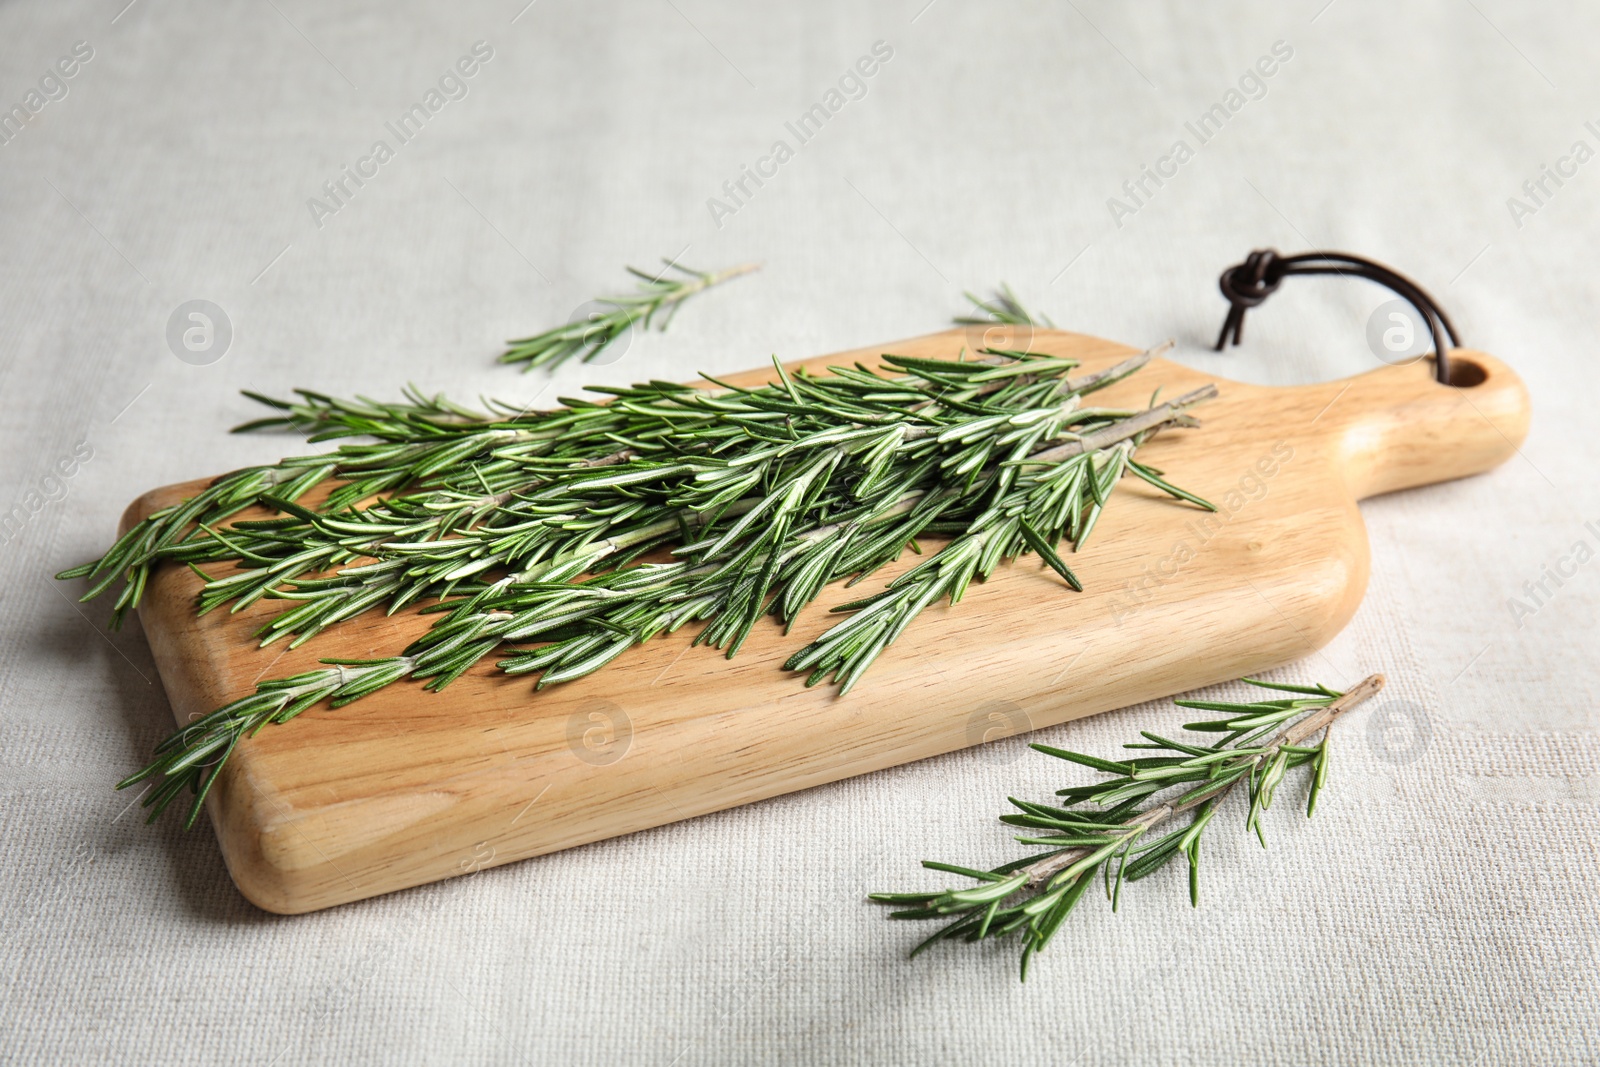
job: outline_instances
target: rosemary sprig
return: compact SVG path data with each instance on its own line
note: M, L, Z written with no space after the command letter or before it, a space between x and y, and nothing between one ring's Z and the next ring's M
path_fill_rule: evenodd
M974 305L975 313L955 317L953 321L959 325L1044 325L1054 329L1054 323L1046 316L1035 317L1021 302L1007 284L1002 283L994 295L986 301L969 291L964 293L965 298Z
M166 780L146 799L159 810L187 783L199 801L240 737L327 698L340 703L410 676L439 689L497 648L507 673L540 672L540 686L582 677L638 643L696 620L708 621L697 639L735 653L764 613L789 624L829 581L869 576L925 535L953 539L801 651L789 663L813 684L831 675L845 692L923 608L988 575L1002 560L1034 550L1073 588L1081 585L1053 546L1084 543L1120 477L1134 474L1179 499L1211 507L1133 461L1137 448L1163 428L1194 425L1185 409L1215 394L1211 386L1142 411L1088 405L1084 397L1144 367L1148 352L1102 372L1073 376L1074 360L1006 351L956 363L885 355L886 370L840 366L824 377L784 373L770 386L709 392L660 382L609 390L614 400L530 414L473 413L413 394L400 405L337 401L305 392L300 403L273 402L288 423L327 436L370 434L380 443L342 446L310 469L299 458L226 478L197 498L140 524L101 560L65 574L92 576L91 597L125 577L118 610L135 602L151 567L166 559L206 568L200 610L272 599L291 606L262 626L261 638L304 640L373 606L396 610L427 598L440 617L421 639L392 657L269 682L169 739L151 766L125 784L158 775ZM336 504L315 511L273 491L279 480L305 468L292 488L306 494L314 476L335 485ZM227 526L208 519L253 502L267 503L282 517ZM634 562L652 549L671 552L670 562ZM396 485L403 488L382 500L365 498Z
M632 294L600 298L593 302L606 308L582 319L557 326L532 336L508 342L508 349L498 358L501 363L522 364L525 371L540 367L556 367L577 355L588 363L637 322L647 329L655 316L665 310L659 329L664 330L685 300L695 294L734 277L759 269L759 264L746 264L716 272L695 271L670 260L663 260L667 270L677 271L685 277L668 277L665 270L655 276L631 267L625 268L641 281Z
M1009 799L1020 812L1001 816L1001 822L1036 832L1015 839L1048 850L985 871L925 860L925 868L973 879L980 884L968 889L870 894L872 900L899 908L889 917L906 920L938 920L947 924L912 949L912 956L941 941L958 939L969 943L1016 933L1022 940L1021 975L1025 981L1030 958L1046 946L1100 872L1114 911L1124 884L1150 875L1181 853L1188 860L1191 904L1198 907L1200 842L1203 833L1228 795L1242 782L1249 796L1245 826L1266 846L1261 820L1288 771L1308 764L1312 770L1306 813L1311 816L1328 773L1329 727L1339 716L1382 690L1385 677L1375 673L1347 692L1243 679L1249 684L1295 695L1244 703L1179 700L1177 706L1223 713L1223 718L1188 724L1186 731L1226 735L1214 744L1172 741L1144 730L1144 740L1124 747L1174 754L1111 761L1039 744L1030 745L1040 752L1114 775L1109 781L1057 790L1062 806ZM1156 837L1152 831L1172 817L1194 812L1189 824Z
M286 458L273 465L246 468L220 477L194 498L155 512L130 529L100 559L60 572L58 579L89 578L90 587L80 600L88 601L120 585L110 624L116 629L127 612L138 606L153 567L165 559L196 564L220 560L257 561L270 549L247 536L258 532L290 554L310 551L295 574L349 558L317 553L313 544L297 544L292 522L279 528L239 524L240 534L219 534L219 524L258 502L298 515L306 510L292 506L315 487L332 486L318 510L359 517L353 506L380 493L409 487L426 490L425 502L437 502L434 492L468 491L472 499L495 495L528 476L511 473L514 468L543 462L560 466L596 461L618 450L610 435L629 429L629 422L613 407L575 402L562 409L511 416L462 416L446 401L386 406L336 401L303 391L304 405L258 398L287 414L245 425L316 425L312 440L357 436L377 437L377 444L345 444L328 454ZM411 501L407 498L394 505L403 510ZM441 536L451 530L448 521L440 527Z

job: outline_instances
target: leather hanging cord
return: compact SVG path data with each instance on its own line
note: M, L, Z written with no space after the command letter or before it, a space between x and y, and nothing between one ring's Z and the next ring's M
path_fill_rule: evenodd
M1448 353L1451 348L1460 347L1457 333L1443 310L1419 285L1385 265L1360 257L1342 253L1321 251L1283 257L1270 248L1252 251L1244 262L1227 269L1220 275L1219 288L1231 306L1214 349L1221 352L1231 336L1234 345L1241 343L1245 312L1264 302L1277 289L1283 278L1296 274L1331 274L1368 279L1389 288L1412 305L1427 323L1434 345L1436 379L1442 383L1449 383Z

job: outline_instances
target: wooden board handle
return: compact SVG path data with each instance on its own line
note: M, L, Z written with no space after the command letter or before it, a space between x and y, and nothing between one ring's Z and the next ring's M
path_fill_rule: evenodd
M1511 457L1526 437L1531 409L1528 391L1519 376L1497 358L1476 350L1456 349L1451 353L1452 385L1437 382L1431 360L1378 369L1356 377L1327 383L1304 390L1314 409L1310 415L1314 436L1334 454L1333 470L1342 470L1350 493L1357 499L1485 472ZM1284 427L1288 437L1306 435L1306 428ZM1306 408L1296 405L1295 412L1304 415Z

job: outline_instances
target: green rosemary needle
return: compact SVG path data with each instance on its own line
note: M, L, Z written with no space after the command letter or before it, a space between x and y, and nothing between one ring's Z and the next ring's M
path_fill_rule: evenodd
M507 350L498 358L501 363L522 364L525 371L540 367L556 367L577 355L588 363L636 323L647 329L656 315L666 310L658 328L664 330L684 301L691 296L727 280L760 269L758 264L746 264L715 272L701 272L686 268L671 260L664 260L666 269L655 276L628 266L627 270L641 281L635 293L602 298L592 302L602 307L583 317L526 338L509 341ZM685 276L667 277L668 269Z
M899 908L889 917L904 920L937 920L947 924L915 947L912 956L944 940L976 941L1016 933L1022 940L1021 975L1025 981L1031 956L1046 946L1100 872L1114 911L1124 882L1138 881L1182 853L1189 862L1191 904L1198 907L1200 838L1226 797L1242 782L1249 796L1245 826L1266 846L1261 821L1287 771L1309 764L1312 769L1306 815L1312 815L1327 772L1329 728L1338 717L1382 690L1385 677L1376 673L1343 694L1322 686L1308 687L1242 679L1253 686L1294 694L1288 698L1236 703L1179 699L1177 706L1220 712L1223 718L1185 725L1190 732L1226 735L1214 744L1173 741L1149 732L1126 748L1174 753L1111 761L1035 743L1031 747L1043 753L1114 775L1110 781L1059 789L1060 806L1009 799L1019 812L1001 816L1001 822L1034 832L1015 840L1047 850L985 871L925 860L925 868L973 879L980 884L966 889L870 894L872 900ZM1171 818L1193 812L1188 824L1155 837L1153 830Z

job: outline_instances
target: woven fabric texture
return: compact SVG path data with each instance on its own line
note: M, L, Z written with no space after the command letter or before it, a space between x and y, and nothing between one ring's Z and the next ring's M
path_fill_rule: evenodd
M0 1061L74 1063L1014 1063L1107 1064L1596 1063L1600 1030L1599 661L1600 494L1595 485L1595 248L1600 245L1600 69L1590 60L1600 9L1484 0L980 4L954 0L741 4L719 0L379 2L0 3L0 468L8 517L0 560ZM171 718L140 628L106 634L104 602L80 606L49 574L96 554L139 491L285 454L293 443L223 433L253 413L240 388L394 396L406 381L456 396L549 401L584 384L721 372L929 332L1001 279L1064 327L1140 345L1175 337L1177 359L1233 379L1286 384L1337 378L1375 367L1366 326L1390 295L1360 282L1294 280L1250 319L1244 347L1214 355L1221 269L1264 247L1345 249L1393 264L1433 290L1470 343L1521 372L1535 399L1534 429L1518 457L1488 475L1366 502L1374 565L1366 601L1340 638L1278 676L1344 685L1383 669L1391 688L1338 727L1331 781L1314 821L1274 810L1265 852L1229 816L1213 826L1198 911L1178 865L1125 893L1118 915L1093 896L1019 986L1013 946L903 956L917 934L861 901L864 890L923 886L922 857L995 862L1015 853L995 818L1007 795L1046 796L1071 774L1015 740L323 913L288 919L258 912L231 886L210 831L145 826L109 784L140 764ZM759 259L766 269L688 305L667 333L638 337L613 363L524 376L492 365L500 340L546 326L665 254L706 268ZM1162 702L1042 731L1046 742L1098 753L1184 716ZM222 358L177 358L168 322L193 299L220 307L232 333ZM420 101L428 117L403 140L390 129ZM797 135L791 127L820 103L830 117Z

